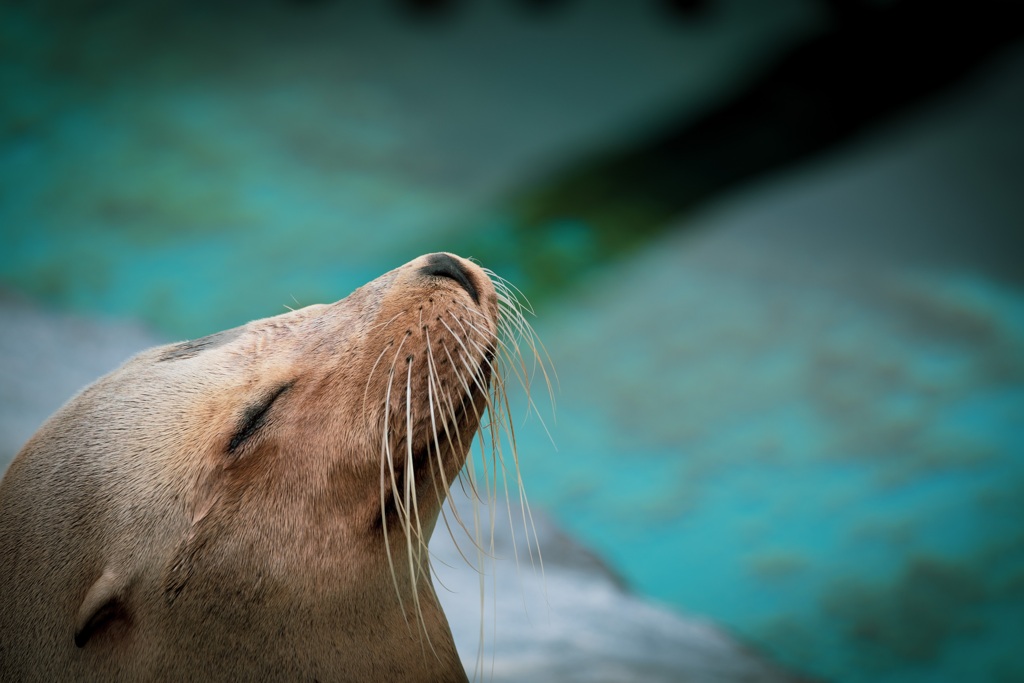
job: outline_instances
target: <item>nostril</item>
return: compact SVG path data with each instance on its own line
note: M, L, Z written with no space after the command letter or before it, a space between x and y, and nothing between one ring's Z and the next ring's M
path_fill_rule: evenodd
M479 305L479 297L477 289L458 260L447 254L437 253L428 257L427 264L420 268L420 272L425 275L448 278L457 282L468 292L475 302Z

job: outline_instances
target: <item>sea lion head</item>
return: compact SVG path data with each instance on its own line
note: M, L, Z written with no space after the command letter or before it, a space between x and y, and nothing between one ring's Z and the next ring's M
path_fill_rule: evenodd
M160 385L175 387L177 409L189 412L184 422L197 426L187 447L176 446L168 455L198 482L192 496L192 524L199 523L219 503L234 508L228 519L242 534L264 525L236 511L246 506L290 512L298 519L310 511L344 520L343 528L368 532L362 538L378 548L374 530L388 544L397 539L403 544L428 540L448 487L462 467L484 411L491 404L490 385L496 351L499 308L496 288L481 268L452 254L426 255L382 276L334 304L311 306L206 338L159 349L137 360L139 375L161 375ZM267 525L263 533L291 536L293 528ZM184 588L172 570L168 598ZM150 379L125 378L146 392Z
M18 633L1 652L38 649L52 671L59 674L155 676L188 652L187 669L215 674L220 658L232 663L232 677L251 664L256 673L332 675L356 679L465 678L431 584L426 546L451 485L461 471L486 413L493 445L504 419L504 383L500 359L518 355L518 345L505 333L528 329L507 285L472 262L447 253L422 256L374 280L336 303L310 306L210 336L148 350L77 395L25 445L0 486L0 540L13 551L0 565L5 576L22 576L0 590L0 629ZM54 532L41 549L25 540Z

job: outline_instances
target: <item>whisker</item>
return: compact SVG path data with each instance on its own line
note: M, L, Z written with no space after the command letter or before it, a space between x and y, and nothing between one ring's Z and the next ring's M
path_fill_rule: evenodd
M397 488L396 485L390 450L389 418L390 398L394 375L394 367L392 366L385 395L384 410L384 428L380 477L381 481L380 492L380 498L383 533L386 553L393 582L399 602L399 606L407 625L409 625L404 606L392 555L386 515L386 500L384 482L386 473L385 464L389 465L391 480L391 486L393 491Z
M374 331L379 328L385 327L393 322L404 313L400 311L387 320L377 323L366 328L367 333Z
M412 381L412 360L407 358L406 403L406 440L405 501L406 511L411 510L413 514L407 515L404 526L411 583L415 610L422 629L422 634L435 657L437 653L429 636L419 598L419 592L416 588L419 582L422 570L421 558L426 547L416 498L415 475L412 447L413 440L411 391ZM415 556L413 549L413 516L415 520L417 541Z
M440 460L442 450L438 438L438 430L435 416L434 401L437 394L435 388L435 382L439 383L436 366L433 361L433 348L430 341L429 331L425 335L425 341L427 348L428 382L428 402L432 436L435 447L435 455L437 459L437 467L441 477L445 496L450 492L450 484L445 473L443 464ZM465 561L472 566L463 553L456 540L448 523L442 506L442 516L458 551ZM456 507L452 505L453 514L457 522L468 535L470 533ZM449 445L452 445L449 429L447 423L442 423ZM437 408L441 408L440 403Z
M386 344L378 356L369 373L367 379L364 389L362 402L364 423L365 424L368 419L367 409L367 397L374 373L377 367L384 355L390 347L390 344Z
M525 394L526 417L535 412L548 438L552 438L530 387L545 386L553 410L558 379L547 350L525 316L535 312L518 287L485 268L493 285L498 307L484 310L470 305L464 296L437 305L436 316L427 307L408 307L373 327L385 329L400 319L418 325L423 335L414 343L425 348L423 361L404 352L412 332L407 330L400 342L390 339L373 363L363 391L364 420L373 414L366 407L373 386L380 387L384 381L375 374L385 369L387 354L392 356L384 387L383 434L380 457L380 490L382 522L389 568L407 626L421 631L420 646L438 656L427 628L427 617L418 587L434 578L448 591L437 571L427 540L440 515L461 559L478 573L481 618L474 678L487 672L485 647L487 593L493 593L492 629L497 630L497 582L487 589L487 564L496 562L496 525L508 523L517 575L521 570L520 545L525 542L530 564L543 575L544 569L536 524L526 494L519 454L516 421L512 419L510 385L520 384ZM471 503L471 516L458 507L451 495L456 481ZM402 597L400 587L408 577L413 595ZM456 528L470 538L471 548L455 537ZM406 375L402 378L399 361L405 357ZM505 511L499 510L499 491L505 500ZM432 506L431 494L438 504L436 515ZM513 510L513 499L517 497L520 510ZM395 535L404 534L404 549ZM395 567L405 561L407 568Z

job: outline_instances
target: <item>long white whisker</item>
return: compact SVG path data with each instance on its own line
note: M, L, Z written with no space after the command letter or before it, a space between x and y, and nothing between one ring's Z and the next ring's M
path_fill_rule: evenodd
M450 489L450 484L445 473L443 464L440 459L442 451L438 438L438 429L435 414L434 400L440 400L434 385L438 381L437 370L433 360L433 348L430 341L429 333L425 333L425 341L427 348L428 380L428 402L431 427L438 470L442 479L443 488L446 496ZM456 506L452 505L453 516L468 535L469 531L461 517ZM462 552L449 525L448 530L456 548L467 564L472 565ZM449 430L447 423L442 423L450 446L454 447L451 441ZM442 514L447 527L448 523L442 507ZM437 408L441 408L440 403Z
M415 611L422 628L422 634L435 657L437 653L431 641L420 604L418 586L421 574L421 561L426 545L419 515L415 479L415 470L412 446L413 439L411 391L412 379L412 361L407 359L406 399L406 456L404 485L405 507L411 514L407 513L405 529L407 552ZM413 550L413 520L416 527L416 551Z
M438 573L428 542L440 516L462 560L478 573L481 617L475 672L486 678L486 607L488 562L496 562L496 523L508 522L517 575L522 570L519 543L525 541L531 566L544 570L537 529L526 495L517 442L517 420L512 420L509 386L520 384L525 394L526 418L535 413L549 439L551 435L539 409L530 387L545 386L553 409L557 377L548 352L525 316L535 312L518 287L485 268L494 289L484 291L486 305L473 306L469 298L453 290L450 282L429 280L433 298L384 313L389 317L369 329L384 329L385 346L373 362L363 392L364 421L383 413L383 435L380 447L380 487L381 519L389 569L407 627L421 631L420 642L425 656L437 655L427 623L434 598L419 593L434 577L447 590ZM451 494L456 480L472 503L472 521L456 504ZM471 538L472 551L455 537L457 527ZM369 409L376 399L383 391L383 411ZM400 341L387 331L400 325L405 335ZM404 357L406 365L404 392L398 363ZM498 513L499 491L505 500L506 509ZM423 334L410 341L417 323ZM513 510L512 497L518 497L519 511ZM492 629L497 630L496 608L492 616ZM404 533L404 549L394 535ZM425 349L425 358L419 359L420 343ZM390 369L384 359L391 354Z
M396 485L391 455L389 427L390 421L389 412L391 391L394 375L393 365L385 394L384 411L383 451L382 455L380 476L381 482L380 490L381 518L386 553L393 582L399 602L399 606L407 625L409 625L400 590L392 556L388 528L385 488L383 484L386 472L385 463L390 470L391 486L394 492Z

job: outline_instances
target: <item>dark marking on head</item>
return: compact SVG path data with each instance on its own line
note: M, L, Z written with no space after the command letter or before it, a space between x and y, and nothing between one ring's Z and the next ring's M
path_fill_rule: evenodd
M241 326L193 340L178 343L171 346L161 354L157 361L179 360L193 357L204 351L224 345L238 338L244 332L244 326Z
M293 382L288 382L279 386L247 407L240 420L237 428L228 445L227 450L228 454L234 454L241 445L255 434L266 422L268 413L272 405L282 394L293 386Z
M115 596L99 606L82 628L74 632L74 642L77 648L84 648L93 637L106 630L111 630L113 626L119 623L125 624L128 620L128 613L124 604Z
M465 291L469 293L475 303L480 303L478 290L469 277L462 265L454 258L444 253L431 254L427 259L427 264L420 269L421 274L437 277L448 278L460 284Z

